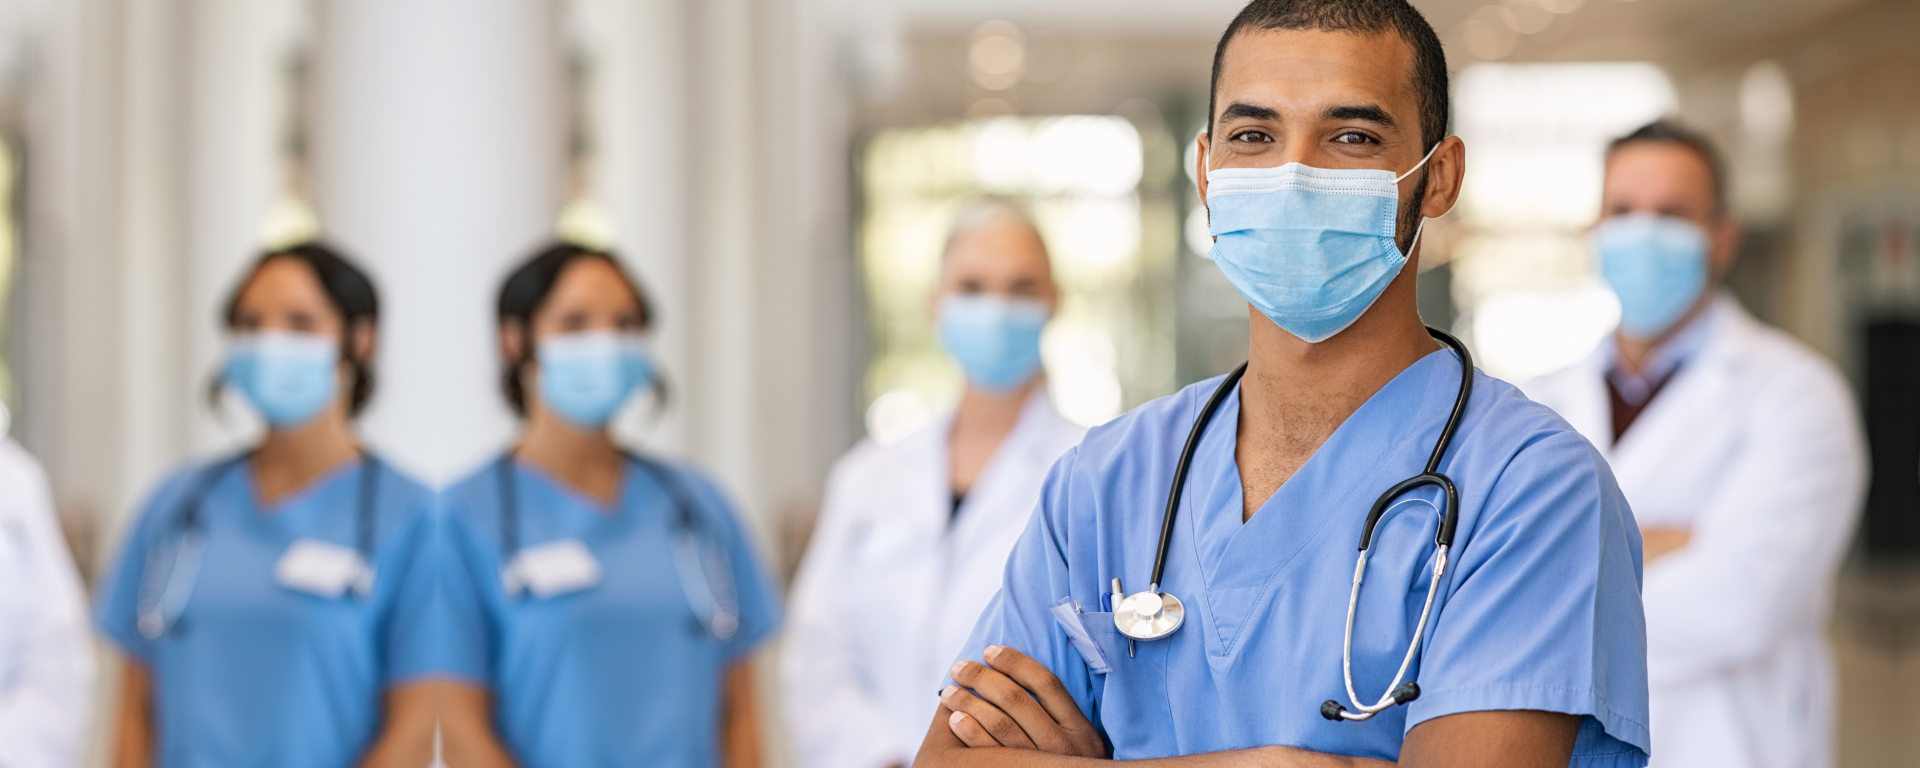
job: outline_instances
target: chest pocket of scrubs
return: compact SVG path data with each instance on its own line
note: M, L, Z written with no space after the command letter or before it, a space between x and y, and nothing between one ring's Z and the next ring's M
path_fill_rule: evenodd
M1114 747L1113 759L1141 759L1177 755L1178 738L1168 697L1168 654L1173 638L1136 642L1133 656L1129 656L1128 639L1115 628L1112 612L1082 613L1083 624L1093 641L1104 653L1110 666L1108 674L1091 677L1097 723Z

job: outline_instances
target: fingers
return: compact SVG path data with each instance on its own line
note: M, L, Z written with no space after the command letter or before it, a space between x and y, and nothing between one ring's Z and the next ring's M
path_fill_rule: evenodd
M1000 671L991 667L971 662L961 662L952 669L954 682L968 688L1009 716L1041 750L1055 751L1049 747L1058 747L1059 724L1036 700L1032 692Z
M962 743L971 748L1001 746L979 723L966 713L957 711L951 714L948 721L950 730Z
M949 724L957 737L970 746L1002 746L1032 749L1038 748L1025 730L1001 708L966 689L948 685L941 693L941 703L956 714L949 719ZM984 739L984 743L976 744L963 730L963 722L979 732L974 739Z
M1001 646L988 646L983 657L996 670L1004 674L1025 691L1030 692L1053 721L1064 726L1077 726L1083 724L1090 730L1092 724L1087 722L1078 705L1057 677L1048 668L1015 649Z

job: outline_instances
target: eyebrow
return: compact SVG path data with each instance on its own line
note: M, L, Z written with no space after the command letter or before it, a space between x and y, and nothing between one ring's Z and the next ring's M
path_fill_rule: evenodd
M1221 114L1219 119L1223 122L1232 119L1243 118L1257 120L1276 120L1280 117L1277 110L1245 103L1236 102L1228 106Z
M1395 127L1396 123L1388 113L1377 105L1365 104L1361 105L1339 105L1327 108L1323 114L1323 119L1335 121L1344 120L1355 120L1369 122L1385 127Z

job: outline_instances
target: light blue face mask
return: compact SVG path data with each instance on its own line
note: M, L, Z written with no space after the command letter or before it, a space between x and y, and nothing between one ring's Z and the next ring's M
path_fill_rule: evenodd
M339 361L339 341L323 336L283 331L261 331L236 337L229 348L222 375L224 381L242 392L273 428L282 429L302 425L312 420L333 400L337 387L337 365Z
M1634 337L1652 340L1671 327L1699 298L1708 281L1708 239L1704 229L1690 221L1646 213L1632 213L1605 218L1591 231L1590 242L1600 262L1602 275L1616 293L1621 307L1621 330Z
M616 331L591 331L552 336L539 342L537 353L539 368L539 389L542 400L565 420L584 429L602 429L635 390L653 384L655 373L645 342L636 334Z
M941 302L938 313L938 334L943 345L959 363L968 381L985 390L999 393L1012 390L1030 379L1041 367L1041 335L1050 315L1046 304L1037 300L990 294L960 294L947 296Z
M1207 198L1210 232L1216 239L1209 255L1248 302L1280 327L1311 344L1326 340L1350 326L1373 304L1400 271L1418 241L1420 229L1404 254L1395 241L1399 208L1398 182L1423 167L1439 144L1411 170L1396 177L1391 171L1321 169L1293 163L1271 168L1209 169Z

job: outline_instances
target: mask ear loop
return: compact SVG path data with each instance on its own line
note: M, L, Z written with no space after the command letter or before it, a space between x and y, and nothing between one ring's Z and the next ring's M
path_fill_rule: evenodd
M1403 180L1426 165L1444 141L1435 144L1423 158L1410 170L1398 176L1393 180L1396 185ZM1416 230L1416 235L1402 255L1411 258L1424 230L1424 224L1428 217L1422 216Z

